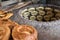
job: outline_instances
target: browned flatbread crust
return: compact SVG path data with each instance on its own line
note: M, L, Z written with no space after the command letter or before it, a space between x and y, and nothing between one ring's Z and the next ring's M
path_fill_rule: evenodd
M2 10L0 10L0 19L9 19L12 15L13 17L13 13L11 12L6 12Z
M37 38L37 33L36 29L31 26L25 25L21 25L14 27L14 29L12 31L12 36L14 40L36 40Z
M10 30L8 26L6 25L0 25L0 40L9 40L10 34Z
M4 26L6 25L11 29L15 26L20 24L16 24L18 23L12 21L9 19L0 19L0 25L4 25Z

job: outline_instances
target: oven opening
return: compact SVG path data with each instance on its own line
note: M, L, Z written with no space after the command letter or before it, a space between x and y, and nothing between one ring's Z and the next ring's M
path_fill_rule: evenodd
M1 0L2 2L7 1L9 0Z

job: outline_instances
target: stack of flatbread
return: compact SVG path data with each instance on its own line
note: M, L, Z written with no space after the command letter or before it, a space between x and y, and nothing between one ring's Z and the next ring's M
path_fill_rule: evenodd
M12 15L13 17L13 13L11 12L7 12L0 10L0 19L9 19Z
M14 13L8 12L7 13L3 11L0 11L0 40L9 40L10 37L14 38L10 40L37 40L37 31L34 27L26 25L19 25L18 23L14 22L9 19L13 14Z

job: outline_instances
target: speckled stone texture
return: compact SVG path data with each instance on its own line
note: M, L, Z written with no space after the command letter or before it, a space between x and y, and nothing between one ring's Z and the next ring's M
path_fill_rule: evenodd
M14 10L14 15L11 19L16 22L20 24L25 24L34 26L37 30L38 32L38 40L60 40L60 20L53 21L49 22L43 22L31 21L24 19L21 17L21 11L26 8L29 7L27 8L34 6L35 7L39 5L28 5L28 6L21 9L20 8L18 12L18 10ZM47 6L45 5L40 5L43 6ZM60 7L55 6L58 8ZM50 4L50 6L51 6L51 5Z

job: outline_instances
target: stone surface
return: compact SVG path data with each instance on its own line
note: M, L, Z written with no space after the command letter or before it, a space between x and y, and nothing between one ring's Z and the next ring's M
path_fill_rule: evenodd
M33 7L39 6L35 4L36 5L29 5L26 7L16 10L12 11L14 12L14 16L10 18L12 19L10 20L12 20L20 24L25 24L33 26L37 29L38 33L38 40L60 40L60 20L53 21L49 22L40 22L27 20L22 18L21 15L21 11L26 8L29 7L35 6ZM41 6L43 6L42 4ZM46 6L46 5L45 4L45 6Z

